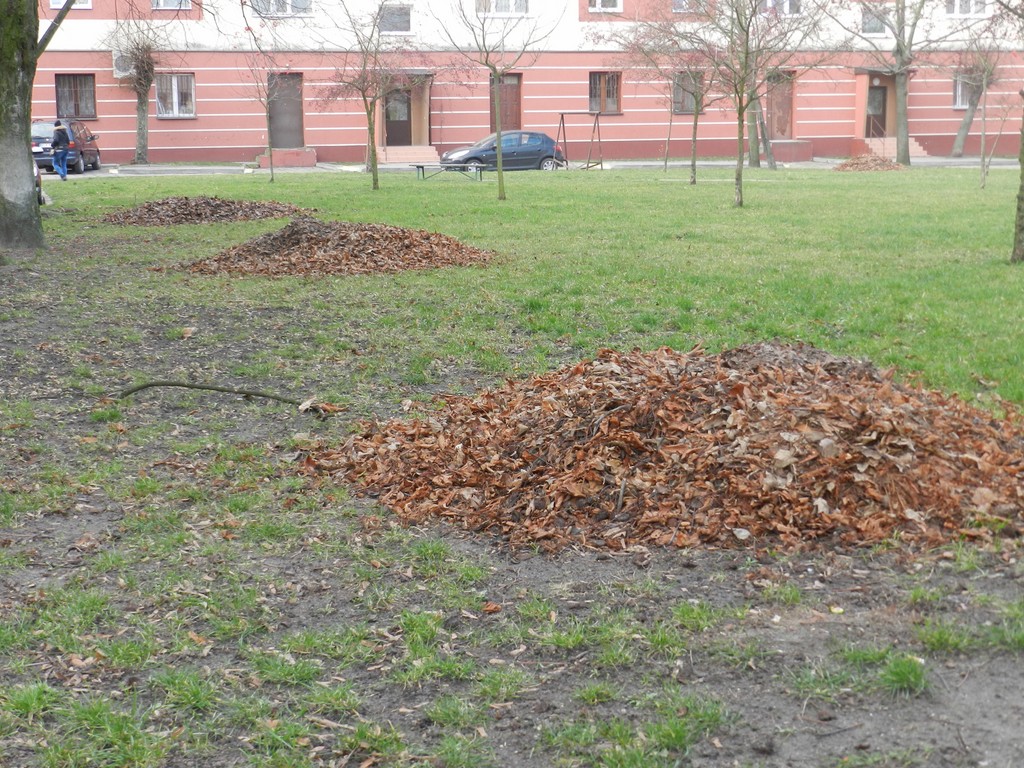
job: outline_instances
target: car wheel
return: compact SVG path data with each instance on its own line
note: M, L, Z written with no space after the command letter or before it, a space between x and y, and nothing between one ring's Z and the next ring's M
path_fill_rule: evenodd
M547 157L542 159L539 165L540 170L549 171L560 169L560 163L552 157Z
M78 174L82 174L85 170L85 165L84 158L80 153L72 169L74 173Z
M478 170L483 170L485 167L484 163L478 159L471 159L464 164L467 170L475 171Z
M97 153L93 162L91 165L91 169L98 171L101 169L101 159L99 153Z

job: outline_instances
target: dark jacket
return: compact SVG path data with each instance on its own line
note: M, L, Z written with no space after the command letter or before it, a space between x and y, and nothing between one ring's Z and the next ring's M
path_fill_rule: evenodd
M69 148L70 141L68 132L66 127L62 125L55 127L51 143L53 149L56 150L61 149L65 150Z

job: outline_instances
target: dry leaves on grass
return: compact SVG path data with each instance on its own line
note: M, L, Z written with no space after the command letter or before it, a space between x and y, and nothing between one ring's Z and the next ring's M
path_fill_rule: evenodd
M357 485L411 523L439 517L470 530L491 532L514 547L536 543L552 552L569 545L627 550L640 546L747 546L759 542L791 549L823 544L869 545L897 535L913 545L931 545L955 536L1024 535L1024 430L1016 415L1001 420L958 399L902 386L868 364L834 357L812 347L759 344L709 356L697 350L685 355L665 348L650 353L602 351L596 359L470 398L452 397L436 418L366 424L339 449L311 457L318 467Z
M177 196L144 203L132 208L113 212L105 215L103 220L108 223L139 226L159 226L179 224L209 223L280 218L310 213L310 209L305 209L289 204L272 201L229 200L217 197L204 196L190 197Z
M891 160L873 155L862 155L850 159L836 166L834 170L854 172L859 171L900 171L905 170L905 166L899 164Z
M320 221L312 218L299 218L281 229L228 249L213 257L192 263L184 267L190 272L204 274L226 273L271 276L393 273L398 271L472 265L487 262L492 254L466 245L448 235L381 224Z

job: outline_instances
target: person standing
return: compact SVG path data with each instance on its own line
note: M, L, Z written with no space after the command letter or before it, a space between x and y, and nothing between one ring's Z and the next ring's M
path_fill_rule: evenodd
M53 168L60 176L61 180L66 180L68 171L67 164L70 141L69 135L67 129L58 118L54 124L54 132L51 140L51 144L53 152Z

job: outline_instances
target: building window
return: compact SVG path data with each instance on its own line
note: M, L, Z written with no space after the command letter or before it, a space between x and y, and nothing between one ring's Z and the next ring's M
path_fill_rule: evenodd
M267 17L310 15L312 6L312 0L250 0L252 7L257 14Z
M55 79L56 93L56 115L60 118L96 118L95 76L90 74L80 74L78 75L56 75Z
M406 33L411 32L411 6L407 5L382 5L379 20L379 29L382 32L393 33Z
M703 73L696 71L676 72L673 83L673 113L678 114L691 114L700 113L703 90Z
M672 11L675 13L694 13L697 11L696 7L696 0L672 0Z
M880 7L864 6L862 9L862 15L861 30L863 34L885 34L887 30L886 23L888 16L886 9Z
M622 4L621 0L589 0L588 7L590 12L622 12Z
M801 0L759 0L758 7L759 12L766 13L773 10L779 14L786 15L799 15L801 12Z
M946 10L947 14L964 16L973 15L983 15L985 12L985 0L946 0Z
M157 10L187 10L191 8L191 0L152 0L152 9Z
M953 86L953 109L965 109L969 108L972 94L978 96L977 92L982 91L981 76L970 73L958 73L954 75Z
M526 15L528 12L528 0L476 0L476 5L477 13L487 15L506 15L513 16Z
M620 73L606 72L594 72L590 74L589 87L589 112L594 113L617 113L621 112L620 99L620 91L621 77Z
M72 7L74 9L92 9L92 0L74 0ZM50 0L49 5L50 9L58 10L64 7L64 0Z
M157 112L157 118L192 118L196 116L195 101L195 82L193 74L158 74L155 80Z

